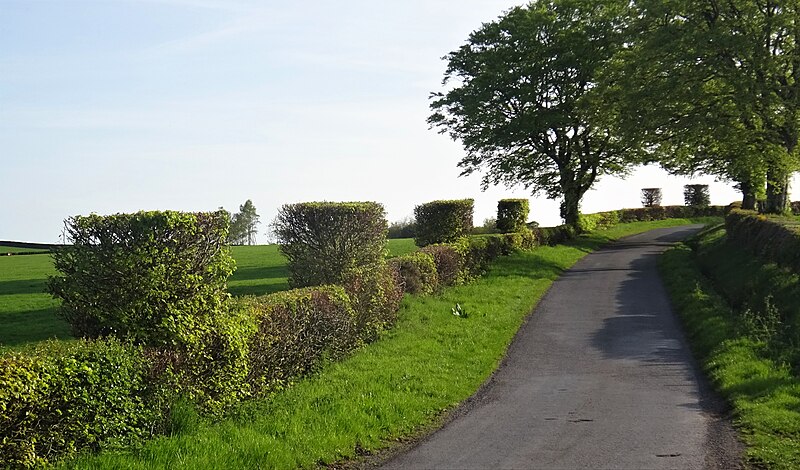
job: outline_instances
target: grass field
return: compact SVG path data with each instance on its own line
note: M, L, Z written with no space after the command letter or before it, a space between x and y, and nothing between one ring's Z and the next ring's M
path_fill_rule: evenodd
M21 248L5 246L0 245L0 256L6 255L10 253L11 254L28 253L35 253L44 254L48 253L48 250L37 249L31 248Z
M448 411L475 392L497 366L522 321L560 273L585 255L613 239L655 228L686 224L690 220L669 220L619 225L610 230L585 236L568 245L545 247L499 259L487 274L471 284L448 289L442 295L429 297L406 296L401 307L398 324L379 341L368 346L342 362L331 364L319 374L269 398L248 403L229 419L214 424L197 421L175 435L158 438L131 452L88 456L64 464L69 468L124 468L129 469L172 468L314 468L380 449L429 429ZM449 312L458 302L470 316L466 318L455 317Z
M49 254L17 256L0 256L0 348L17 346L50 338L71 339L69 326L56 315L57 301L44 291L47 276L55 274ZM286 263L276 245L238 246L232 248L232 254L237 263L237 270L229 281L229 290L234 295L261 295L288 289ZM388 242L389 256L397 256L417 249L412 239L395 239Z

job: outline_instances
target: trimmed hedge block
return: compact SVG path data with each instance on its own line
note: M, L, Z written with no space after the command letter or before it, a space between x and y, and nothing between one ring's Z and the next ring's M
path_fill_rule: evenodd
M77 336L94 338L111 334L139 343L158 346L189 343L193 331L213 322L214 317L224 313L224 303L228 298L225 285L235 265L227 247L228 220L223 211L208 213L188 213L165 211L105 216L94 215L70 217L65 224L70 243L53 251L54 264L60 275L50 277L48 287L51 294L63 302L59 313L68 320Z
M496 226L501 233L508 233L520 231L527 228L526 224L530 209L529 203L529 199L503 199L498 202Z
M403 289L406 293L413 294L420 294L425 295L434 293L438 288L438 276L435 263L434 258L431 254L421 251L418 251L390 259L390 264L397 270L403 282Z
M415 206L416 230L415 243L421 247L434 244L453 242L462 237L469 235L473 227L473 213L474 199L465 199L461 200L439 200Z
M641 191L641 200L643 207L648 208L660 206L662 201L662 192L661 188L643 188Z
M288 259L289 285L293 287L301 287L342 283L347 274L352 270L380 265L383 261L386 247L387 223L383 206L375 202L310 202L284 205L280 210L273 225L281 251Z

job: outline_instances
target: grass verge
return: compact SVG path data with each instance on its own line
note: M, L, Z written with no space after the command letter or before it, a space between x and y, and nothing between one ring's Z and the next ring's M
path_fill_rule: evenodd
M696 356L703 362L706 371L719 391L732 405L736 414L736 423L748 448L745 454L750 464L758 468L791 469L800 468L800 381L793 376L789 368L772 360L766 342L755 339L743 326L743 317L732 310L724 298L717 294L710 280L702 274L689 247L682 245L665 253L661 261L662 277L682 320Z
M719 219L675 220L622 224L612 229L582 237L567 245L545 247L499 259L486 275L469 285L452 288L435 297L407 296L403 302L397 325L379 341L366 347L344 361L328 365L320 373L268 398L245 404L226 420L214 424L188 418L180 432L153 440L132 451L83 457L64 464L66 468L283 468L312 467L351 458L386 447L394 440L412 437L474 393L497 366L523 320L562 271L590 252L611 240L651 229ZM458 302L469 316L465 318L453 316L450 310Z

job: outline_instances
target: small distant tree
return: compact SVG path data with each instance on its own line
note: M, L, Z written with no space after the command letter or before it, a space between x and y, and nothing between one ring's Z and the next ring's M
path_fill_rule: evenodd
M710 204L709 185L697 184L684 185L684 198L686 206L705 207Z
M644 207L656 207L661 206L662 200L662 192L661 188L643 188L641 200Z
M240 222L244 228L245 239L248 245L253 245L255 242L255 238L258 232L256 226L261 223L259 222L260 216L257 214L256 209L251 200L248 199L244 204L240 206L240 211L237 217L242 221Z
M251 245L255 243L257 232L257 225L260 224L260 217L257 213L252 201L248 199L244 204L239 207L239 212L235 214L228 213L230 224L230 229L228 238L228 242L233 245Z

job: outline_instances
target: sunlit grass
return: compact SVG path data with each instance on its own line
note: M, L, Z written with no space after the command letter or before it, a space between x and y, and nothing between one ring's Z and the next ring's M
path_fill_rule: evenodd
M696 265L691 251L686 246L668 251L662 258L662 274L673 300L683 320L695 354L703 361L705 368L718 390L729 400L735 411L736 424L740 429L742 438L748 446L747 457L754 468L800 469L800 382L787 367L773 361L765 344L746 337L741 326L741 318L715 290L710 280L704 277ZM757 267L758 261L743 253L730 252L727 257L740 260L728 267L736 272L725 274L724 284L726 289L731 289L736 281L744 283ZM720 240L721 232L717 230L700 239L699 248L701 252Z

